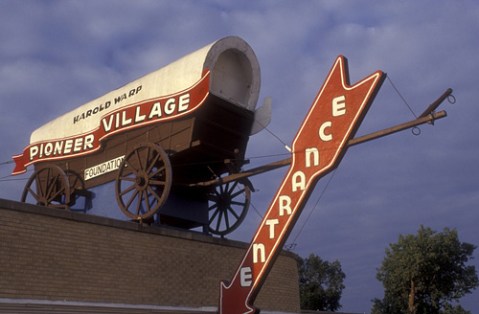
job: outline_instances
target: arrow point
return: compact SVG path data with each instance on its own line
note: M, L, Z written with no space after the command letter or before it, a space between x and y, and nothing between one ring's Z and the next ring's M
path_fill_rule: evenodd
M259 314L260 310L250 305L249 306L248 298L244 296L244 291L240 288L230 284L228 281L221 281L220 286L220 302L218 310L219 314Z

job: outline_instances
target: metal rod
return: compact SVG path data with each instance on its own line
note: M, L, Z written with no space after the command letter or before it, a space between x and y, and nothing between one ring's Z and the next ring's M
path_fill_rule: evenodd
M452 94L453 90L450 88L448 88L439 98L427 107L427 109L417 118L421 118L426 116L430 114L435 111L438 107L446 98Z
M433 112L452 92L452 89L448 89L434 102L416 119L388 128L378 131L356 138L349 140L347 144L349 147L380 138L420 125L428 123L432 123L436 120L446 117L447 115L446 111ZM286 166L291 163L292 158L288 156L288 158L247 170L229 175L224 177L202 182L191 184L188 186L210 186L224 184L230 182L239 180Z
M191 184L188 186L207 186L223 184L234 181L253 176L259 174L274 170L291 164L291 157L274 162L254 168L249 169L244 171L232 174L224 177L218 178L212 180Z
M447 113L445 111L441 111L436 113L430 113L429 115L407 122L385 129L378 131L356 138L352 139L348 141L348 146L352 146L369 141L383 137L392 134L399 132L406 129L427 123L431 123L436 120L446 117Z

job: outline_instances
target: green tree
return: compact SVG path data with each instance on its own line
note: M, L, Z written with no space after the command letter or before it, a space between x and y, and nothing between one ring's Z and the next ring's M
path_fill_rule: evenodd
M299 280L301 309L306 310L336 311L341 308L340 300L344 286L343 282L345 275L341 268L341 264L337 260L333 262L324 261L318 256L312 254L308 257L303 259L299 257Z
M453 306L453 302L457 302L463 296L469 293L478 286L478 277L474 266L467 265L468 261L473 258L473 253L476 247L471 244L459 241L457 231L445 228L442 232L438 233L421 225L416 235L401 235L397 243L391 244L386 250L386 255L377 274L377 279L382 282L385 290L383 300L374 299L372 314L386 313L390 314L401 313L415 314L458 313L469 313L459 306Z

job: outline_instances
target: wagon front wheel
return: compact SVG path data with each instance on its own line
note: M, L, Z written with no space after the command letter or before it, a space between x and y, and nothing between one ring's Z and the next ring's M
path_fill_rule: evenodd
M42 206L55 208L68 209L70 204L71 189L70 188L69 181L64 171L57 165L50 164L50 165L39 166L29 179L22 193L21 202L30 203Z
M244 184L239 181L233 181L218 186L208 194L209 207L209 224L208 228L210 233L223 236L235 230L243 221L248 211L251 197L251 191L250 184Z
M164 150L158 145L151 143L147 143L139 146L126 155L119 169L115 185L116 187L115 191L118 204L123 213L129 218L140 221L150 218L154 215L165 202L170 192L172 181L172 170L168 156Z

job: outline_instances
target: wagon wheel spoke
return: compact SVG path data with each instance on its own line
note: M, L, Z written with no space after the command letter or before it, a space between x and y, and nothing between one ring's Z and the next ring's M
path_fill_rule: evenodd
M227 208L230 213L237 219L241 218L240 217L240 215L238 215L238 214L231 206ZM241 205L245 205L246 204L237 202L237 204Z
M131 176L124 176L120 178L120 179L124 181L135 182L136 180L136 178Z
M51 170L50 168L46 168L46 177L45 181L46 183L45 188L47 188L47 190L49 186L51 181Z
M225 228L226 230L230 229L230 224L229 219L228 212L229 211L225 210L223 211L222 212L224 217L225 223Z
M52 188L51 193L50 192L48 197L49 198L47 198L49 202L51 202L65 193L65 188L62 188L55 191Z
M68 178L69 184L70 187L76 190L81 190L85 189L84 184L80 176L74 172L70 170L68 170L65 172Z
M237 213L236 212L233 207L229 206L231 207L228 207L228 208L232 214L236 216L237 219L239 217ZM230 203L236 205L241 206L246 206L246 202L232 202Z
M132 185L130 186L124 190L120 192L120 196L126 195L127 194L132 191L136 188L135 185Z
M150 194L152 196L156 199L157 202L160 202L161 201L161 197L156 191L151 188L151 186L149 186L148 185L147 190Z
M125 167L127 167L134 172L135 175L138 174L139 170L138 172L139 169L133 165L130 161L127 160L123 162L125 162Z
M39 199L40 201L40 197L38 193L37 195L37 192L33 190L29 185L27 188L26 186L26 191L32 195L34 199L38 201Z
M209 224L211 225L215 219L216 217L220 212L221 211L217 209L218 207L218 205L217 204L210 206L210 210L214 208L216 208L216 209L210 217L209 220Z
M142 164L142 160L140 159L142 159L140 155L140 151L138 150L133 151L135 152L135 156L138 162L138 166L137 170L139 170L143 169Z
M159 165L158 169L154 170L153 167L149 168L150 169L146 172L149 174L149 178L154 178L160 176L161 176L165 173L166 169L166 167L162 165Z
M132 204L138 193L138 190L135 189L133 194L130 197L127 203L126 207L129 208Z
M80 174L70 169L66 169L65 173L67 177L68 184L70 191L70 199L69 204L70 208L76 205L77 202L82 196L86 201L74 210L81 210L84 212L91 208L91 196L86 190L84 182Z
M51 201L60 195L61 195L61 190L60 188L57 192L56 181L59 180L59 176L55 176L57 177L53 177L47 180L47 191L45 194L46 197L49 202Z
M170 191L172 182L172 171L168 156L164 150L158 145L150 143L146 143L136 147L126 155L119 169L115 185L117 201L122 212L130 218L137 220L147 219L153 216L166 201Z
M219 210L218 212L219 214L216 225L216 228L213 230L218 230L216 231L220 230L222 218L223 216L223 211Z
M208 194L209 208L209 230L211 233L223 236L233 231L239 226L246 216L250 201L250 190L249 185L246 185L239 181L234 181L236 182L223 184L218 186Z
M215 219L217 215L221 212L219 208L219 197L220 197L217 191L215 189L208 197L209 201L211 205L209 205L208 209L210 212L213 210L214 210L212 214L210 213L209 224L212 225L212 223Z
M158 163L158 160L160 156L160 154L155 154L155 155L152 160L148 163L148 166L146 170L147 173L150 173L155 165ZM160 169L159 168L158 173L162 170ZM162 169L164 169L163 167ZM152 175L154 175L153 173Z
M155 193L151 187L148 187L147 190L145 201L147 209L147 212L150 212L152 208L152 204L150 204L150 195L155 199L153 200L159 201L159 196Z
M227 183L226 188L225 190L228 191L229 194L232 194L232 193L238 185L239 183L238 181L234 181L232 185L230 186L232 187L229 187L229 183ZM233 195L231 196L233 199Z
M242 189L238 191L232 194L231 193L231 198L233 199L242 194L245 193L245 189Z
M149 183L151 185L159 186L163 186L167 183L165 181L161 180L150 180Z
M45 197L47 195L48 191L49 183L50 169L46 168L44 171L40 171L38 177L37 175L37 180L40 192L39 194L41 197ZM39 175L42 174L41 176Z
M143 192L141 189L140 192L139 190L137 194L136 211L136 215L138 216L140 215L141 207L143 199Z
M213 205L209 205L208 209L211 210L217 208L218 208L219 204L218 203L218 199L216 197L210 196L209 200L212 204Z
M36 186L36 189L39 196L44 195L45 195L44 190L45 188L43 183L39 176L34 174L35 178L34 178Z
M150 187L148 187L147 190L146 197L145 201L147 205L147 213L152 211L156 205L157 204L160 202L161 202L161 196L155 191Z

